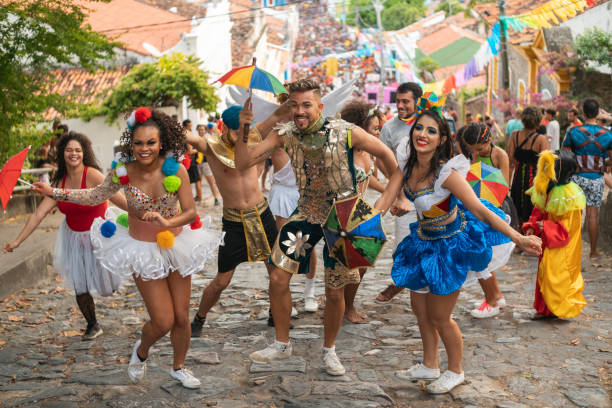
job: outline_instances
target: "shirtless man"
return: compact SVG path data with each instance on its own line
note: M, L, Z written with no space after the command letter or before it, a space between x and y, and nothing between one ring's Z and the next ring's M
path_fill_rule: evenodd
M215 178L223 201L223 231L225 232L224 245L219 247L217 275L204 290L198 311L191 324L192 337L199 337L208 312L218 301L222 292L230 283L236 267L244 262L267 261L277 235L277 229L275 220L262 193L258 179L259 173L256 166L236 170L234 163L234 150L238 138L242 139L239 122L240 106L231 106L222 113L223 127L221 134L213 134L203 138L187 131L187 142L204 154ZM268 133L276 122L285 114L283 105L271 117L256 126L262 134ZM271 268L266 262L266 266L270 272ZM254 144L260 140L253 140Z

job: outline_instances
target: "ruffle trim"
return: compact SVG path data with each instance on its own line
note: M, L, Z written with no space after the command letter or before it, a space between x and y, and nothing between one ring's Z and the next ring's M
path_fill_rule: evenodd
M470 166L470 162L465 156L461 154L453 157L442 166L440 170L439 174L434 184L434 190L446 190L442 186L451 173L451 170L456 170L464 179L469 171Z
M188 225L184 227L180 234L175 237L174 244L171 248L163 249L155 242L140 241L130 237L128 229L118 224L115 234L108 239L101 234L100 226L105 220L97 217L93 222L90 233L94 253L100 264L104 269L116 275L126 278L133 276L138 277L144 280L159 279L167 277L171 271L177 271L184 277L203 270L206 263L216 257L218 247L223 243L224 232L207 228L210 223L210 219L203 219L204 226L198 229L192 230ZM105 219L115 222L120 212L110 207Z
M493 229L487 224L479 220L459 203L459 208L465 214L466 222L465 228L457 233L447 238L432 240L422 240L417 233L418 223L411 223L411 233L398 246L393 256L394 262L391 273L393 279L396 285L414 290L421 290L426 287L435 295L446 295L454 292L470 281L479 278L485 278L493 271L500 268L508 262L514 245L509 238ZM481 201L501 218L507 218L503 212L484 200Z
M538 193L533 185L524 193L530 195L532 203L538 208L543 211L559 216L571 211L584 209L586 205L586 198L581 188L575 182L570 182L566 184L555 186L548 195Z

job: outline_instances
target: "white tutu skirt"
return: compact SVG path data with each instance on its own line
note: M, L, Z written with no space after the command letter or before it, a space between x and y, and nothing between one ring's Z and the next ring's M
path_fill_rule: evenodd
M297 207L299 196L299 192L296 186L287 186L277 183L273 183L270 190L269 197L269 206L271 211L274 216L279 216L285 218L289 218L292 213L294 212Z
M177 271L184 277L202 270L207 262L215 257L219 246L223 243L223 232L208 228L211 218L202 219L202 227L194 230L188 225L184 226L180 234L175 237L173 247L164 250L155 242L139 241L130 236L128 228L118 225L114 235L108 238L101 235L100 226L107 220L114 222L122 212L116 208L110 207L105 214L106 220L98 218L94 220L90 233L95 255L104 269L124 278L132 276L146 280L166 278L173 271Z
M96 293L102 296L108 296L118 289L121 283L121 278L106 271L98 262L94 253L89 231L84 231L80 232L71 230L64 221L61 225L56 240L54 259L54 268L59 272L64 284L68 287L74 288L77 295L88 293Z

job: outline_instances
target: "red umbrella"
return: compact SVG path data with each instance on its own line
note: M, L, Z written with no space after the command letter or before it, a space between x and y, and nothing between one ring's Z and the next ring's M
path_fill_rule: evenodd
M3 210L5 210L11 197L14 187L19 179L30 145L9 159L0 171L0 200L2 204Z

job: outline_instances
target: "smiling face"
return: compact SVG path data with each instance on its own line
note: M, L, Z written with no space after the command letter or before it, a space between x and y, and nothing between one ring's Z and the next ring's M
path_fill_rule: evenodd
M375 136L378 138L380 134L381 128L381 123L378 117L376 116L372 116L369 120L368 122L365 130L370 134Z
M64 159L67 167L76 167L80 166L83 162L83 149L80 143L76 140L70 140L67 144L64 153Z
M132 148L134 157L140 164L147 165L151 163L159 157L161 146L159 131L155 126L142 126L137 128L133 135Z
M300 130L304 130L316 122L321 114L323 107L319 95L314 92L316 91L306 91L304 92L292 92L289 97L289 105L291 112L291 114L296 126Z
M415 104L416 102L412 91L407 91L409 92L401 93L397 94L396 99L396 103L399 119L407 119L415 113Z
M430 116L423 115L417 119L412 132L412 140L415 150L419 153L425 154L434 152L441 143L445 142L446 136L441 137L438 123Z

